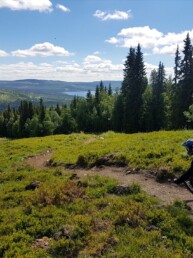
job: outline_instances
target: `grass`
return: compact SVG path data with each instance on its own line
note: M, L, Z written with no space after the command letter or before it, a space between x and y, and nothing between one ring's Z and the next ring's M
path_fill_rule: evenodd
M193 223L183 202L177 201L172 205L165 207L160 207L159 202L142 191L138 185L132 185L127 194L123 195L113 194L113 190L118 184L115 180L98 176L89 176L79 179L71 179L72 173L63 168L71 164L77 164L87 166L92 166L98 162L124 163L131 168L142 169L157 169L164 168L170 173L181 173L187 168L190 162L180 144L192 135L193 131L179 131L175 132L159 132L144 134L118 134L111 132L99 135L76 134L51 136L47 137L15 140L0 139L0 257L34 258L41 257L51 258L70 257L157 257L193 257ZM52 158L53 167L42 169L31 168L22 161L30 155L44 153L48 151L53 151ZM40 181L40 186L34 190L27 190L26 186L34 181Z
M180 131L176 132L159 132L143 134L143 133L128 135L130 134L117 134L110 132L97 136L93 135L85 137L91 137L92 141L86 141L86 138L77 136L68 140L65 144L61 144L60 148L53 154L53 158L54 162L64 165L77 163L80 157L87 166L91 166L97 162L102 157L111 154L111 161L115 163L123 162L132 168L141 169L165 169L169 172L182 172L187 169L189 162L185 149L181 145L184 140L191 137L193 131Z

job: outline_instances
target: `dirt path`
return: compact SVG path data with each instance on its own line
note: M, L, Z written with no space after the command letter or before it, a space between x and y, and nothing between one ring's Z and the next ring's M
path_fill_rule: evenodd
M154 175L147 171L133 172L128 173L125 168L121 167L104 167L100 168L93 168L88 170L78 169L73 169L73 173L76 173L80 177L96 175L101 175L115 179L122 185L127 185L131 184L135 182L140 184L142 190L153 196L157 197L165 204L169 204L177 200L183 200L193 211L193 196L185 187L176 185L171 183L162 183L156 182ZM50 160L52 154L53 153L49 152L41 155L37 155L29 157L24 162L36 168L42 168L46 167L48 161Z

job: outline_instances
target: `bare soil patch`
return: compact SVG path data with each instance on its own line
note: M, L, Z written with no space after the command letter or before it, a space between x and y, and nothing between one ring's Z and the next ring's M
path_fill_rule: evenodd
M141 170L139 171L129 171L124 167L102 166L99 168L95 167L91 169L80 169L76 168L71 171L79 177L91 176L96 175L100 175L112 178L118 180L119 184L124 186L129 185L133 183L137 183L140 184L142 190L143 190L149 194L160 199L164 205L170 204L177 200L183 200L193 211L193 196L183 185L179 186L169 182L161 183L157 182L155 178L155 173L152 171ZM51 158L52 152L48 152L41 155L36 155L28 157L25 161L25 163L38 169L41 169L47 167L48 163Z
M48 163L51 158L53 152L47 151L47 152L43 154L33 155L28 157L24 160L24 164L25 163L29 165L38 169L44 168L47 167Z

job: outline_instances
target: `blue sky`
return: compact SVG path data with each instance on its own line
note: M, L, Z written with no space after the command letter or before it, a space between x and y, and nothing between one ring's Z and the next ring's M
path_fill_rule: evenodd
M192 44L193 42L193 21L192 16L193 4L193 0L0 0L0 80L32 79L41 79L71 81L121 80L123 79L123 75L124 61L129 51L129 47L135 47L139 42L141 45L148 76L153 68L157 69L159 62L163 62L168 75L173 72L174 60L174 56L177 46L182 50L184 45L183 41L189 31Z

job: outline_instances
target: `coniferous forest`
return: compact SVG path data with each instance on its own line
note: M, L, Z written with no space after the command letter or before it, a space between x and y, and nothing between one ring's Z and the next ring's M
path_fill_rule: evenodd
M37 106L30 101L22 101L17 109L8 106L7 109L0 113L0 136L5 137L16 138L42 136L54 134L65 134L82 131L87 132L104 132L110 130L129 133L157 131L160 130L173 130L193 127L193 49L189 33L184 40L184 47L182 53L177 46L174 62L174 76L166 77L164 65L161 61L158 65L158 68L151 71L149 80L147 79L143 56L141 49L140 44L135 48L130 48L124 66L122 88L113 93L111 85L104 85L102 81L96 87L94 95L88 90L86 98L83 98L75 96L70 105L54 106L47 108L44 103L42 98Z

